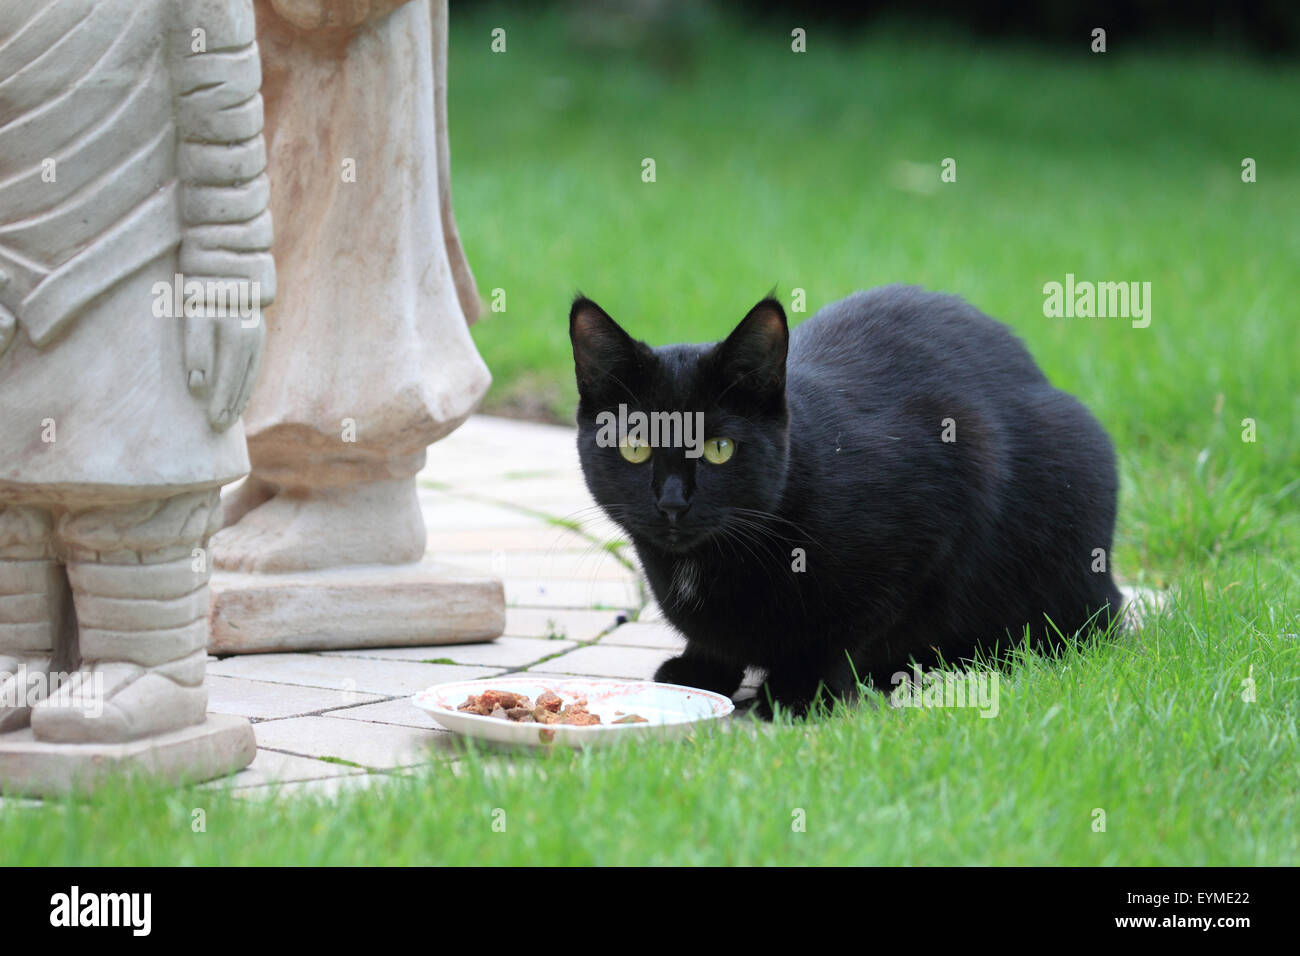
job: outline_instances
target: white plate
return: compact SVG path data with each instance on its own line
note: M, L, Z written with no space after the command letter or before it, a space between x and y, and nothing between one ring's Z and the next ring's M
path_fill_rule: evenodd
M697 725L727 716L735 709L730 699L717 693L677 685L639 681L518 675L435 685L413 696L412 703L431 714L438 723L454 732L500 743L537 746L555 744L577 747L607 744L631 735L666 737L685 735ZM558 694L566 705L582 695L587 698L589 711L600 716L603 723L595 726L543 725L510 721L456 711L470 695L479 695L490 688L526 695L534 700L546 690ZM648 723L611 724L620 714L644 716Z

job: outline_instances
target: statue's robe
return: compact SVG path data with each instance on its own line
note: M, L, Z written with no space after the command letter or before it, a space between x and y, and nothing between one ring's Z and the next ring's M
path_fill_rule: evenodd
M248 471L243 431L238 423L222 432L209 426L206 404L188 391L183 358L183 317L157 316L155 284L177 275L258 282L264 303L274 295L265 153L261 131L260 73L251 2L236 0L223 6L194 0L37 0L0 4L0 347L0 409L0 503L31 500L55 503L162 495L227 483ZM195 28L221 52L195 56Z
M244 416L254 476L282 486L334 486L412 476L424 462L425 448L457 427L478 403L491 379L467 327L478 312L477 294L451 217L445 108L446 3L413 0L390 11L385 3L371 19L348 30L303 30L285 19L270 0L257 0L258 41L262 54L272 213L276 226L277 305L268 315L268 335L261 375Z

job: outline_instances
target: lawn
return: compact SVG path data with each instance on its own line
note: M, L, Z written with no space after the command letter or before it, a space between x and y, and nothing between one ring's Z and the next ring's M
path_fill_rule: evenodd
M123 787L106 790L87 803L37 808L8 807L0 816L0 840L8 862L64 864L761 864L1294 864L1300 857L1300 811L1297 806L1297 638L1282 632L1278 577L1256 579L1247 568L1241 576L1200 594L1192 577L1178 609L1150 623L1139 640L1086 649L1057 662L1030 657L1003 679L997 716L985 719L972 709L871 708L838 714L813 726L743 724L669 745L642 744L583 754L560 751L516 759L467 751L454 775L443 766L382 783L384 789L345 793L332 804L305 797L251 802L207 789L168 793ZM1243 702L1243 678L1254 679L1254 703ZM197 809L203 810L203 831L194 831Z
M987 720L971 709L897 709L875 703L813 724L740 725L677 743L514 758L466 752L454 774L438 766L326 804L304 797L268 802L235 799L214 790L107 789L88 802L0 811L4 863L452 863L1295 864L1300 862L1300 307L1300 167L1295 120L1296 68L1234 60L1213 51L1132 49L1112 35L1110 54L1038 49L948 38L900 25L854 37L809 25L807 54L792 54L787 23L760 28L706 18L675 23L662 39L614 46L553 15L462 4L453 14L450 107L456 215L483 296L505 300L473 333L495 377L488 408L567 421L575 403L566 321L568 300L579 288L651 344L718 339L774 284L784 301L803 289L808 313L854 290L899 280L959 294L1016 329L1054 382L1082 398L1113 435L1124 478L1113 566L1121 580L1169 589L1169 604L1137 634L1053 659L1026 657L1002 676L999 715ZM1151 282L1151 326L1135 329L1126 318L1045 318L1043 286L1070 273L1080 280ZM507 29L507 53L490 52L492 28ZM939 181L943 159L956 159L956 182ZM1243 158L1256 160L1258 182L1242 182ZM642 181L643 159L655 160L655 182ZM193 831L193 809L205 809L206 831Z

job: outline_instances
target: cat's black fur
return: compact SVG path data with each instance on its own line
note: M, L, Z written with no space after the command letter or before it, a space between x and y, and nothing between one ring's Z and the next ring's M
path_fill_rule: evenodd
M1012 331L958 298L891 285L854 295L828 306L789 333L782 305L770 298L759 303L722 344L649 347L632 339L591 300L577 298L569 316L579 390L578 445L587 485L597 501L631 538L663 614L687 639L686 651L659 668L656 679L733 694L747 665L767 672L760 698L803 713L821 686L835 695L854 690L856 677L888 689L893 675L915 661L923 666L1008 649L1029 633L1034 644L1047 647L1090 626L1107 627L1121 600L1108 568L1118 494L1114 452L1105 431L1081 403L1051 385ZM615 447L598 447L596 414L624 402L630 410L705 412L707 437L728 437L737 445L731 461L715 466L678 448L654 448L649 462L630 464Z

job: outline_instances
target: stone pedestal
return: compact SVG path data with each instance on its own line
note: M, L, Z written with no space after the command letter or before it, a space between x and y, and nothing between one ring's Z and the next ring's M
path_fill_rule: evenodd
M273 574L216 571L211 578L210 652L220 654L427 645L477 642L495 639L503 632L505 621L503 586L498 579L427 560L422 563L396 566L380 565Z
M37 740L30 728L0 735L0 791L5 796L52 797L90 790L111 776L131 776L158 779L171 783L198 782L234 773L251 763L257 751L252 725L244 718L210 713L205 722L160 735L123 743L81 744L50 743Z

